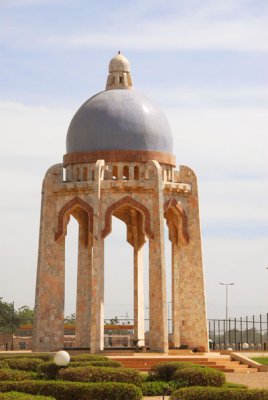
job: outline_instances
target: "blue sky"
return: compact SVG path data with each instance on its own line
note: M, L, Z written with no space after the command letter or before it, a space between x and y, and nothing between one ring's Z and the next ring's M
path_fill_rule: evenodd
M33 305L38 238L41 181L46 170L50 165L60 162L65 151L65 137L71 118L82 103L105 86L109 60L119 49L130 60L135 88L150 97L162 107L170 122L174 137L174 150L178 165L188 165L194 169L199 179L200 205L208 313L209 317L222 317L224 313L224 288L217 283L235 281L235 286L230 289L230 314L237 316L268 311L267 285L268 281L268 255L268 178L268 111L268 2L256 0L174 0L112 1L60 0L0 0L0 139L0 175L2 184L0 237L2 262L1 267L0 296L19 305ZM131 313L132 292L130 248L123 246L124 230L117 224L113 236L107 240L107 260L114 258L114 254L120 254L116 271L107 265L106 313ZM71 250L68 256L66 313L74 311L75 272L73 266L75 262L75 227L71 227L68 241ZM115 277L127 279L119 299Z

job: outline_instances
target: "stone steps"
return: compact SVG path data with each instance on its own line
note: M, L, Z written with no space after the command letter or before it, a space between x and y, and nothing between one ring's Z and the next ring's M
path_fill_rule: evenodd
M141 371L149 371L152 366L164 362L181 361L194 363L216 369L225 372L253 373L258 371L254 368L250 368L246 365L241 364L237 361L232 361L229 357L223 356L215 357L211 358L207 357L168 357L141 357L129 356L131 357L117 356L119 357L112 356L111 359L121 362L124 367L137 369Z

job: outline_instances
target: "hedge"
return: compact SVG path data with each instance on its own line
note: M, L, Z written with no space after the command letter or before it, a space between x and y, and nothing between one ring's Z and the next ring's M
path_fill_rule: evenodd
M8 369L9 367L8 363L5 361L0 361L0 369L5 368L3 369Z
M51 397L35 395L31 395L23 393L15 392L8 392L4 393L0 393L0 400L55 400L55 398Z
M80 367L72 368L70 367L65 369L61 369L58 373L58 378L63 380L77 382L122 382L127 383L138 384L142 382L142 375L136 369L122 368L94 367Z
M53 362L44 362L38 366L37 373L38 373L38 377L42 379L49 379L47 380L56 379L57 377L58 371L63 368L66 368L64 367L58 366Z
M141 389L144 396L160 396L164 395L166 396L171 394L174 390L179 388L180 386L177 382L171 381L168 382L164 381L149 381L145 382L142 382L139 386Z
M38 368L39 365L44 362L42 359L38 358L28 358L24 357L26 358L13 358L5 359L4 363L7 363L10 368L13 369L19 370L32 371L36 372Z
M87 367L91 366L98 367L110 367L115 368L122 367L122 365L120 362L109 360L111 361L106 360L108 361L86 361L76 362L72 362L67 366L70 367L74 368L79 367Z
M102 356L90 354L78 354L80 355L71 356L71 363L73 362L90 361L109 361L109 358L105 356Z
M10 391L13 390L33 394L38 394L48 396L53 396L57 400L72 400L76 399L83 400L138 400L142 399L142 393L140 388L132 384L110 382L92 383L62 382L60 381L25 381L21 382L0 382L0 392Z
M173 376L176 371L183 368L192 368L199 367L199 366L190 362L162 362L164 363L157 364L153 366L149 372L150 381L151 380L158 380L169 381L173 379Z
M211 387L191 387L187 388L183 388L179 389L172 394L171 399L174 400L228 400L268 400L268 390L260 389L230 389Z
M17 381L28 380L33 378L33 374L29 372L24 371L12 370L8 368L6 369L2 368L1 370L0 368L0 381Z
M218 387L222 386L225 382L225 376L223 372L209 368L187 368L176 370L172 378L175 380L181 382L182 386L211 386Z
M3 353L1 354L0 355L0 360L13 359L19 359L24 358L33 359L31 358L37 359L35 358L41 359L44 361L48 361L53 359L53 355L46 353L30 353L24 354L26 353L21 354L15 353Z

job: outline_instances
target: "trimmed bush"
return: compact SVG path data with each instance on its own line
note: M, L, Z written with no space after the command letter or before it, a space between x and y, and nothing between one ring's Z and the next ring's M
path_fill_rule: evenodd
M232 389L235 388L240 388L247 389L248 387L247 385L235 383L229 382L225 382L223 386L222 387L226 389L229 388L227 389L232 388Z
M142 382L139 387L140 387L144 396L160 396L164 395L166 396L171 394L174 390L179 388L180 386L177 382L171 381L168 382L164 381L149 381L145 382Z
M186 368L182 369L176 370L173 376L173 379L180 382L184 386L211 386L218 387L222 386L225 382L225 376L223 372L209 368Z
M136 386L131 384L110 382L94 383L60 382L62 381L24 381L22 382L0 382L0 391L9 391L14 390L26 393L37 394L56 397L54 398L58 400L74 400L76 399L83 400L138 400L142 399L142 394L141 389Z
M112 361L94 361L86 362L88 361L82 362L73 362L69 364L69 367L75 368L78 367L88 367L92 366L97 367L108 367L117 368L122 367L122 364L120 362L114 361L110 360Z
M54 362L44 362L38 366L37 373L38 373L38 377L42 379L48 379L46 380L56 379L59 371L61 369L66 367L57 366Z
M12 353L14 354L8 353L6 354L4 353L0 354L0 360L13 359L17 359L26 358L30 359L32 358L37 359L35 358L41 359L44 361L48 361L53 359L53 356L51 354L45 353L29 353L25 354Z
M3 369L8 369L9 367L8 363L5 361L0 361L0 369L5 368Z
M87 362L94 361L109 361L109 358L104 356L95 355L91 354L80 354L71 357L71 363L74 362L78 362L89 361Z
M190 362L164 362L153 366L149 372L149 379L152 380L156 380L169 381L173 379L173 376L176 371L180 369L187 368L192 368L199 367L199 366Z
M120 368L96 367L80 367L72 368L70 367L65 369L61 369L58 373L59 380L60 379L75 382L122 382L127 383L138 384L142 382L142 376L136 369Z
M28 380L33 378L33 374L29 372L24 371L12 370L8 368L6 369L2 368L1 370L0 368L0 381L17 381Z
M8 364L8 366L12 369L29 371L33 371L36 372L38 368L39 365L44 362L42 359L34 358L11 358L9 359L5 359L5 361L4 362Z
M55 398L44 396L35 395L31 395L23 393L15 392L8 392L4 393L0 393L0 400L55 400Z
M171 399L174 400L236 400L268 400L268 390L250 389L230 389L211 387L192 387L188 388L183 388L179 389L172 394Z

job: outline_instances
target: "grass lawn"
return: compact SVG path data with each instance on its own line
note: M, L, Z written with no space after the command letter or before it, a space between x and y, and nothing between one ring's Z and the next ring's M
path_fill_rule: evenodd
M263 365L268 365L268 357L254 357L250 358L254 361L255 361Z

